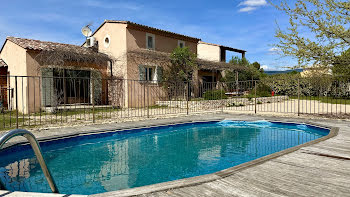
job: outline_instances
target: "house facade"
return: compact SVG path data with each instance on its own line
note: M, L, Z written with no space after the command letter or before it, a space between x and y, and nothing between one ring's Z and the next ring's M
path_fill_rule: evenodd
M161 82L162 73L169 62L169 55L177 47L186 47L199 58L197 63L198 67L193 73L194 92L199 92L198 84L209 82L216 82L224 75L224 70L231 69L231 65L225 64L226 50L241 53L244 58L245 51L224 46L202 42L200 39L143 25L127 21L105 20L86 41L82 46L20 38L8 37L2 47L0 53L0 73L4 74L1 90L7 89L0 94L7 101L6 105L14 110L14 94L18 102L18 110L24 113L35 112L44 107L51 107L59 105L80 104L96 104L111 105L121 107L142 107L154 105L157 100L168 99ZM101 61L95 61L90 57L103 57ZM92 79L101 79L94 84ZM16 79L19 86L15 89ZM26 76L17 78L13 76ZM163 64L163 59L168 62Z
M162 66L152 59L143 58L136 60L134 56L128 55L133 52L138 51L142 53L142 51L147 52L151 51L157 53L157 52L169 54L177 47L188 47L193 54L197 54L197 44L200 39L187 36L151 27L138 24L128 21L105 20L91 36L98 45L98 51L109 55L115 58L115 60L111 66L112 76L123 79L123 93L124 97L122 102L118 103L114 103L114 105L121 105L125 107L143 107L146 105L151 105L162 96L163 98L162 88L158 82L161 78ZM156 91L159 95L154 95Z
M91 82L90 78L94 77L100 78L107 77L107 61L101 64L97 64L94 62L86 62L82 63L73 59L65 58L65 54L56 53L59 50L66 51L71 55L75 53L79 54L83 57L98 53L84 47L73 45L20 38L8 37L7 38L0 52L1 61L7 65L0 67L7 72L6 77L2 76L5 81L7 92L7 107L11 109L17 109L23 113L37 112L44 107L51 107L56 105L76 103L91 103ZM107 89L106 84L95 85L95 92L100 92L95 96L102 98L98 100L106 100L101 97L105 97ZM59 63L51 62L41 62L46 59L51 60L56 58ZM43 54L51 56L38 59ZM14 103L17 98L17 104ZM51 53L56 50L55 53Z
M118 76L124 79L133 80L141 80L139 70L139 65L135 65L131 59L127 56L128 52L140 49L145 49L160 52L170 53L177 47L188 47L193 53L197 54L197 44L200 39L187 36L151 27L127 21L105 20L91 36L97 41L99 52L107 54L115 58L115 62L113 63L112 74L114 76ZM149 70L156 75L156 68L150 65ZM151 80L156 77L147 78L144 80Z
M206 66L199 67L193 74L193 83L197 86L196 84L208 82L216 82L222 77L223 71L228 67L219 65L214 69L207 65L213 62L225 63L226 51L228 50L240 53L244 56L246 51L218 45L202 42L201 39L159 29L127 21L105 20L96 30L91 36L97 44L98 51L109 55L115 58L114 62L111 66L111 75L128 80L123 84L125 99L123 106L134 107L144 106L145 102L137 100L142 97L147 97L151 95L147 100L151 100L150 104L160 97L152 95L152 92L161 92L160 86L158 86L157 81L160 81L162 70L167 68L159 68L165 66L154 60L157 58L147 58L145 54L156 53L163 57L168 56L177 47L188 47L190 51L194 53L199 58L201 63L205 62ZM135 51L144 52L144 56L137 60L129 54L135 53ZM148 91L150 85L152 90L159 89L156 91ZM140 81L145 81L150 83L140 83ZM85 47L88 44L84 43Z

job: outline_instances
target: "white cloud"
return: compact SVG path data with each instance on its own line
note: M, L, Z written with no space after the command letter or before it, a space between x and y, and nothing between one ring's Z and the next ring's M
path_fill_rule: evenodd
M281 49L280 49L276 47L271 47L273 48L268 49L268 51L270 55L274 55L279 54L280 51L281 53Z
M239 9L239 12L249 12L254 10L258 8L256 7L252 7L248 6L250 7L246 7Z
M261 68L263 68L265 70L269 70L269 67L266 65L262 65Z
M246 0L242 2L238 5L241 6L249 6L247 7L254 6L262 6L267 5L267 4L266 0Z
M273 47L268 50L270 52L280 51L279 50L277 47Z
M243 6L243 8L241 8L240 7L239 12L250 12L257 9L258 8L262 6L268 5L267 4L266 0L245 0L238 4L240 5L237 6Z

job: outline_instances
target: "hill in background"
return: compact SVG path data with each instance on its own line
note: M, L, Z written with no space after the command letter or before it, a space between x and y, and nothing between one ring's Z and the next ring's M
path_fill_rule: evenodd
M269 75L273 75L277 74L288 73L294 71L301 72L304 70L302 69L295 69L293 70L276 71L272 71L268 70L263 72L267 74Z

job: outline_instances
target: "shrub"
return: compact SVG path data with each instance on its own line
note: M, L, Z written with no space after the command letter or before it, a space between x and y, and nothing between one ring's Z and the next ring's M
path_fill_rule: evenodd
M256 88L256 96L259 97L271 97L271 94L272 90L269 86L262 83L259 83ZM255 89L254 89L250 92L250 94L246 96L249 98L254 98L255 96Z
M234 107L236 105L233 101L233 103L229 103L228 102L227 107Z
M205 100L213 100L226 99L228 98L226 94L225 96L225 91L221 90L209 90L205 92L204 95L203 94Z

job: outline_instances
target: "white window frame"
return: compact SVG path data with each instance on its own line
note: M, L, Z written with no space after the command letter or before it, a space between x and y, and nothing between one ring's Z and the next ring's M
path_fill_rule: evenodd
M185 41L181 40L178 40L178 47L182 48L180 46L181 42L183 45L183 47L187 46L185 45Z
M150 33L146 33L146 49L155 50L155 35ZM153 47L151 48L148 47L148 38L151 37L152 37L152 43Z

